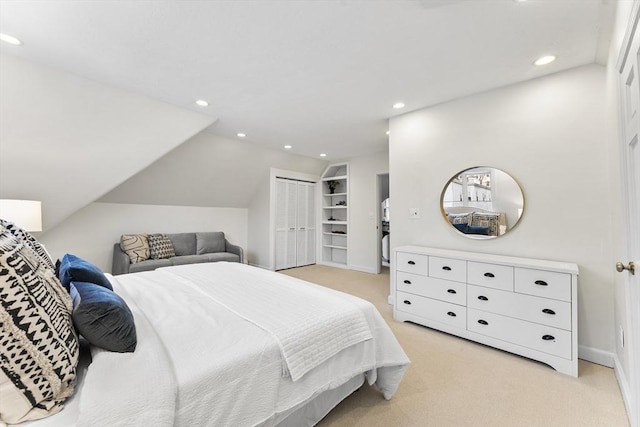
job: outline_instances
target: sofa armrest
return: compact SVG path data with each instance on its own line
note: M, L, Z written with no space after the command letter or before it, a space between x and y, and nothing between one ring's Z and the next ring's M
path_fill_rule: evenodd
M225 240L225 248L226 252L233 253L239 256L240 260L240 263L244 263L243 249L240 246L231 244L226 238Z
M114 244L113 253L112 274L116 275L129 273L129 268L131 263L128 255L120 248L120 243Z

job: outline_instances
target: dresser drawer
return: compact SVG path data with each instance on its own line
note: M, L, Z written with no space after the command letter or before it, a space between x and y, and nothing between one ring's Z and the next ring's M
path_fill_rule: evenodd
M474 262L469 261L467 265L468 273L468 283L492 288L513 291L514 285L514 268L510 266L506 266L486 263Z
M571 301L571 275L566 273L561 273L516 267L515 270L515 292L565 301Z
M428 271L430 277L432 277L449 280L460 282L466 282L467 273L466 268L467 261L462 260L429 256L429 262L428 260L429 267Z
M412 314L430 320L446 324L461 329L465 329L466 325L466 308L462 306L402 292L397 292L396 297L396 309L400 311Z
M468 323L468 330L504 341L567 359L572 359L571 332L521 320L469 308L467 313Z
M428 257L425 255L420 255L402 252L397 252L396 263L396 270L418 274L426 276L428 272Z
M570 331L571 327L571 303L505 291L469 285L467 289L467 306L476 309L533 322Z
M397 290L400 291L436 299L461 305L466 305L466 287L464 283L450 281L422 276L410 273L402 272L397 272L396 277L397 278L396 285Z

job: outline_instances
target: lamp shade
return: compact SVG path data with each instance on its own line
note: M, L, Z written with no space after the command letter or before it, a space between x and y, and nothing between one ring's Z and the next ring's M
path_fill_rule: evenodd
M42 231L41 201L22 200L0 199L0 218L12 222L21 228L27 231L32 232Z

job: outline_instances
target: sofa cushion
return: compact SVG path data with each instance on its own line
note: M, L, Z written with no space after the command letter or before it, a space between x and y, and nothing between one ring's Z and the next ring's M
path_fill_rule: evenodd
M176 256L191 255L196 255L196 237L195 233L176 233L174 234L167 234L167 237L171 240Z
M134 264L145 260L149 258L150 252L147 237L145 234L137 234L129 235L123 234L121 237L120 246L123 251L128 255L132 264Z
M200 254L222 252L226 251L225 236L223 232L206 232L202 233L196 233L196 237L197 247L196 254Z
M240 260L239 255L228 252L217 252L219 253L214 253L206 254L207 257L209 262L223 261L236 262L240 262Z
M167 259L175 256L175 251L173 245L171 241L166 235L162 234L149 234L147 237L150 249L150 259Z
M119 352L134 352L137 342L135 325L133 316L125 301L113 291L89 282L79 282L73 281L70 287L70 293L73 300L73 321L80 334L90 343L110 351Z
M154 270L157 268L163 267L167 267L172 265L170 259L159 259L157 260L151 259L135 264L131 264L129 270L130 274L131 273Z
M180 256L174 257L170 259L172 265L182 265L187 264L202 263L209 262L208 258L206 254L202 255L190 255Z

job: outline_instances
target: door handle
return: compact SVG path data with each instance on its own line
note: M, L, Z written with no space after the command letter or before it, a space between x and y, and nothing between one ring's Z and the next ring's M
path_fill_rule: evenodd
M617 262L616 265L616 270L619 272L624 272L622 271L627 270L633 275L635 275L635 265L633 261L632 261L626 266L621 262Z

